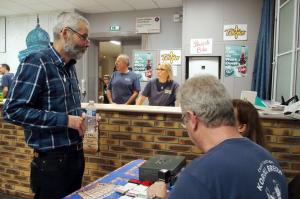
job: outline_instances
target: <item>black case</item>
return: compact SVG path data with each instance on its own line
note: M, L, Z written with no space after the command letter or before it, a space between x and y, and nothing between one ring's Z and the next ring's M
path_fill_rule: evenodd
M162 155L159 155L152 157L139 167L139 179L143 181L148 180L153 182L158 181L158 174L159 170L164 169L168 169L171 173L171 184L175 183L176 177L177 175L186 164L186 160L184 156L180 156Z

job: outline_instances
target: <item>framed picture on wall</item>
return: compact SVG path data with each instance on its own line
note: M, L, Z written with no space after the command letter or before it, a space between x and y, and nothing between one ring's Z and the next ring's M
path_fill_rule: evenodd
M157 59L158 51L150 50L134 50L133 53L133 70L138 76L140 81L146 81L150 80L153 77L155 68L157 64Z
M0 53L5 53L6 51L6 18L4 17L0 17Z

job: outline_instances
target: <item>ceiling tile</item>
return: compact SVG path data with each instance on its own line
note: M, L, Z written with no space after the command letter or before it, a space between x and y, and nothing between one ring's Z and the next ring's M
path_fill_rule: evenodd
M5 16L25 14L30 14L39 12L58 11L63 11L72 10L76 9L82 12L91 13L99 13L119 11L131 11L147 9L159 8L178 7L182 6L182 0L0 0L0 16Z
M67 1L63 0L51 0L49 3L49 0L39 0L45 3L47 5L51 5L51 6L56 8L56 10L71 10L75 9L76 6L73 4Z
M77 6L77 9L80 9L83 5L83 7L90 6L94 6L96 7L100 5L98 3L93 0L66 0L69 2Z
M158 8L158 7L153 0L126 0L126 2L127 2L131 5L136 9L138 10L147 9L151 9Z
M93 6L82 6L79 8L76 9L78 10L85 13L99 13L110 12L108 9L100 6L97 7Z
M159 7L159 8L163 8L178 7L182 7L182 0L152 0L156 2Z
M13 2L24 5L36 4L40 3L40 0L10 0Z
M34 10L36 11L34 12L52 11L58 10L57 9L57 8L43 4L39 3L40 4L33 4L29 5L31 9L32 8Z
M135 8L126 2L127 1L121 0L108 0L110 1L104 0L94 0L105 7L111 11L122 11L131 10L135 10Z
M16 12L8 9L4 9L0 8L0 16L4 16L15 15L18 13Z

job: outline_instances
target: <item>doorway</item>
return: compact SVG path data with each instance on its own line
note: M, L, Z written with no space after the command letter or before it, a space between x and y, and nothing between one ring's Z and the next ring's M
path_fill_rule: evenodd
M116 59L119 54L127 54L130 58L131 64L133 59L132 54L133 50L140 49L141 49L141 38L139 37L124 37L120 39L99 41L99 45L98 66L98 74L98 102L101 103L103 98L104 90L104 83L103 79L104 75L108 75L111 76L113 72L115 67L115 63Z

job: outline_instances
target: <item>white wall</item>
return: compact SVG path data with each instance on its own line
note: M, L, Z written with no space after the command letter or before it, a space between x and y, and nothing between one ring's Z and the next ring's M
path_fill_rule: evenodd
M108 32L111 25L120 25L120 32L129 33L136 33L135 25L136 21L136 17L160 16L161 22L161 32L158 34L149 34L146 48L151 49L160 49L168 47L171 48L181 48L181 44L182 30L181 23L173 23L173 15L177 13L182 13L182 8L170 8L166 9L160 9L142 10L126 12L118 12L95 14L89 14L85 15L89 21L91 26L91 33L101 33Z
M260 21L262 6L262 0L187 0L183 0L182 48L184 56L190 56L190 38L213 38L213 52L212 56L222 56L221 75L222 81L232 96L239 99L241 90L251 90L251 85L253 68L256 44L259 31ZM247 45L249 48L249 64L247 73L248 77L242 78L224 77L224 59L225 45ZM248 41L223 41L223 24L247 24L248 32ZM182 75L186 74L182 71Z
M161 20L161 32L156 34L143 34L142 37L143 42L142 47L145 49L157 50L162 49L181 49L182 27L182 23L177 23L173 22L173 15L175 14L182 13L182 8L170 8L166 9L157 9L123 12L104 13L98 14L85 14L84 16L89 20L91 29L90 32L91 35L101 35L107 37L116 35L116 34L109 31L111 25L120 25L120 32L118 32L117 35L136 35L135 22L136 24L136 17L140 17L159 16ZM132 51L135 47L138 49L142 48L139 45L131 44L128 41L124 46L123 52L132 57ZM88 94L94 90L95 84L89 82L88 87ZM177 81L181 83L181 70L178 71ZM90 77L96 73L92 73L88 72L88 77L89 81L94 78ZM88 53L93 53L90 48ZM144 87L144 83L142 82L141 86ZM89 68L93 66L89 64ZM89 99L92 96L88 96ZM95 65L94 67L99 67Z
M26 37L28 33L36 27L37 23L36 15L25 15L21 16L10 16L6 18L6 53L0 53L0 63L5 63L9 64L12 72L15 73L19 64L18 55L19 51L26 49ZM52 28L56 21L56 18L59 13L57 11L52 13L44 14L40 14L39 16L41 28L48 32L51 42L53 39Z
M108 28L112 25L120 25L122 33L135 33L135 23L136 17L156 16L160 16L161 20L161 33L157 34L143 34L143 48L152 50L167 49L183 49L183 68L178 67L178 77L176 80L180 83L184 81L185 75L185 56L189 56L190 38L213 38L213 55L222 56L222 80L233 97L239 97L241 90L246 90L250 89L251 85L255 51L260 22L262 4L262 0L183 0L183 8L155 9L130 12L120 12L97 14L87 14L85 15L90 22L91 27L90 34L103 33L110 33ZM25 40L27 35L36 25L36 15L29 15L25 16L15 16L7 17L7 53L0 53L0 63L8 63L11 67L13 72L15 72L19 63L18 58L19 51L25 49ZM224 78L224 50L226 44L249 45L249 57L248 76L245 78ZM88 98L92 99L96 98L96 77L98 64L97 59L98 47L92 45L88 52L76 65L79 80L83 79L88 79L87 88L90 95ZM234 24L248 24L248 41L223 41L223 24ZM46 14L40 14L40 26L47 31L52 39L52 28L56 21L56 17L58 13L50 13ZM178 23L173 22L173 14L183 13L183 23ZM90 93L95 92L95 95Z

